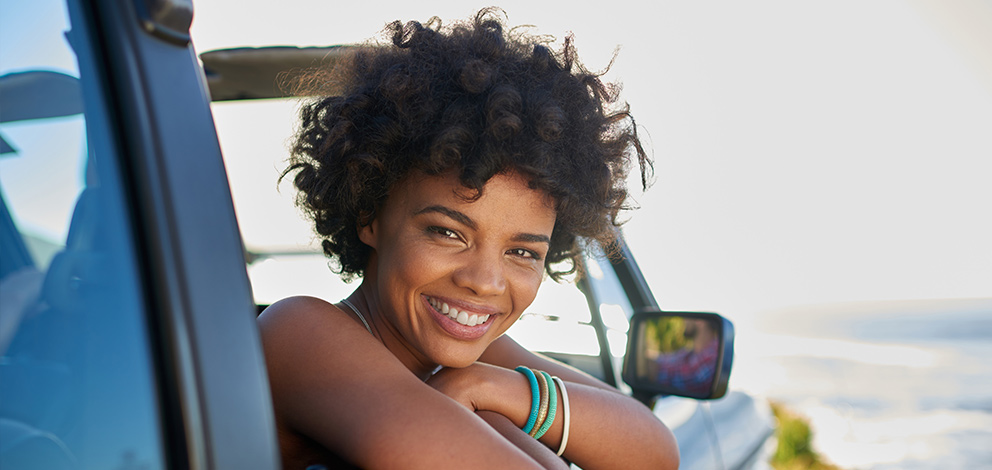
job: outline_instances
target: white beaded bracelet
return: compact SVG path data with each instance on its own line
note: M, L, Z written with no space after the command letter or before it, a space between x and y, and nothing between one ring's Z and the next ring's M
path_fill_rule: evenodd
M562 456L565 450L568 441L570 420L570 411L568 397L564 382L559 377L555 376L553 379L561 392L562 396L562 405L564 416L564 428L559 449L556 455L558 456Z

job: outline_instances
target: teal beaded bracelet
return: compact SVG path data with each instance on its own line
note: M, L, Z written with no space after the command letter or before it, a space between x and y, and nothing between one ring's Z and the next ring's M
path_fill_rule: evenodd
M528 433L533 429L539 412L540 396L539 387L535 373L530 368L523 366L519 366L515 368L515 370L522 373L528 380L530 385L532 397L532 405L528 420L522 431Z
M539 371L548 386L549 400L549 409L545 420L534 436L535 439L540 439L551 427L556 416L557 406L557 394L556 385L551 376L547 372Z

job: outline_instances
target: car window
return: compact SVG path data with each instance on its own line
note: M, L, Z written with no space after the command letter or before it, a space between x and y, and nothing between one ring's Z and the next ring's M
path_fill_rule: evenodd
M597 306L607 333L607 337L611 353L615 357L623 357L626 351L627 337L629 326L628 319L633 315L633 310L630 300L617 275L608 257L597 247L591 247L585 261L586 270L588 274L587 278L591 296Z
M99 76L85 24L70 24L67 6L58 0L35 0L31 2L5 2L0 28L0 145L0 319L0 468L166 468L148 323L120 169L102 87L94 79Z
M295 191L290 177L279 183L279 176L288 164L290 140L296 123L299 101L294 99L272 99L215 102L210 105L222 151L240 231L247 254L247 268L255 303L263 306L293 295L305 295L336 302L350 294L359 284L345 282L332 272L309 223L294 204Z

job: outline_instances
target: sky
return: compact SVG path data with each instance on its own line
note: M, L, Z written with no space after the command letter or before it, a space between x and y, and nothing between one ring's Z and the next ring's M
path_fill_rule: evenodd
M622 0L600 10L538 2L501 2L510 25L533 25L535 32L561 38L574 33L581 60L592 70L604 69L617 52L607 79L619 82L655 161L655 182L647 192L633 191L639 209L631 214L624 232L663 309L719 310L733 317L785 306L840 301L992 297L992 72L992 3L967 0L947 4L930 1L750 2L638 2ZM198 51L249 45L324 45L359 42L375 37L391 20L464 19L486 4L467 2L376 2L373 10L361 2L237 2L195 1L194 44Z

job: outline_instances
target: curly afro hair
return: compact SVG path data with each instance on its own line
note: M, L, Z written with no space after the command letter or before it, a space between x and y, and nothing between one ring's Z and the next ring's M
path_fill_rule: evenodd
M607 246L613 239L620 211L627 208L626 175L632 159L636 158L644 187L651 164L640 143L627 104L617 102L619 87L602 83L599 74L589 72L577 60L570 36L557 53L548 48L548 41L505 28L496 11L487 8L470 21L443 27L436 17L426 24L394 22L386 28L392 35L392 46L360 46L334 75L339 93L304 104L289 164L282 177L295 173L298 206L313 220L325 254L337 263L333 269L347 279L363 275L372 249L359 240L357 227L371 223L393 185L414 169L433 175L456 170L463 185L478 197L487 181L496 174L515 171L526 177L531 188L544 191L554 199L557 216L545 269L556 280L575 271L581 254L578 237L594 240Z

